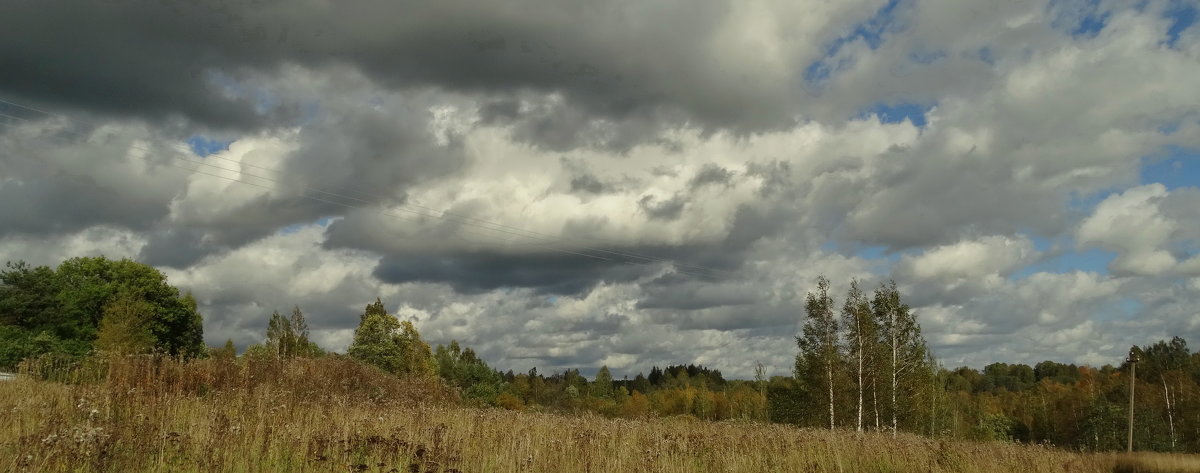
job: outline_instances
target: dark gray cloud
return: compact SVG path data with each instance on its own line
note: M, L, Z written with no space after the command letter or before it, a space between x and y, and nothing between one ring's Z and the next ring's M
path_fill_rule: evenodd
M699 170L692 178L689 182L689 188L694 189L700 188L709 185L717 185L728 186L734 177L733 172L718 165L710 163Z
M682 214L684 209L688 202L684 195L678 194L668 199L664 200L660 200L651 195L643 196L638 202L640 207L650 218L660 220L677 220Z
M669 273L641 284L643 295L636 305L639 309L664 309L693 310L727 306L749 305L764 300L762 292L745 286L735 285L707 284L688 275L677 273Z
M416 254L412 255L389 255L382 258L373 274L382 281L395 284L415 281L447 283L462 293L476 293L503 288L534 288L538 293L566 295L585 294L600 282L629 282L635 280L645 272L647 267L568 254L538 253L534 254L462 253L449 255Z
M150 234L147 243L141 250L137 258L140 261L150 265L183 268L189 267L211 252L204 242L205 233L194 229L178 228L169 228L156 231Z
M1177 182L1125 207L1092 208L1145 183L1142 157L1195 149L1197 96L1188 78L1200 75L1194 27L1167 48L1157 0L1140 9L1114 9L1102 35L1075 39L1039 6L1016 2L900 3L877 45L856 28L887 1L738 3L728 0L605 3L418 1L52 1L0 3L0 97L45 108L57 116L1 105L0 144L0 255L52 263L75 254L129 256L157 265L201 298L210 343L260 341L268 314L298 304L308 313L315 337L329 349L345 349L363 305L381 296L389 309L415 321L431 342L465 341L501 368L609 366L623 370L680 362L703 362L747 377L758 359L783 374L791 363L804 293L819 273L835 281L898 279L938 353L967 364L1035 356L1091 362L1134 338L1195 332L1197 223L1196 191ZM1116 254L1125 272L1048 272L1029 264L1096 248ZM229 151L200 160L182 142L196 134L233 142ZM608 261L552 251L587 246ZM925 123L891 122L914 106ZM1127 214L1147 217L1132 232ZM831 66L829 77L809 77L823 65ZM1042 237L1062 249L1037 249Z
M0 185L0 228L0 237L17 234L37 236L73 233L96 225L108 225L136 230L148 230L170 212L169 202L186 178L176 168L155 168L149 161L131 162L125 156L133 141L146 138L144 133L109 133L93 136L94 129L86 127L41 129L11 128L0 136L0 176L6 177ZM141 147L148 155L171 156L178 153L154 141ZM153 178L133 186L138 174ZM148 167L145 173L137 173L136 169Z
M521 89L560 94L570 103L526 121L520 134L555 149L580 141L575 135L603 132L616 137L600 140L603 145L620 147L635 134L635 127L619 123L629 118L677 113L708 126L747 129L784 126L792 121L789 104L795 100L785 83L773 83L775 71L752 71L745 67L769 67L740 57L733 65L725 52L696 47L727 26L732 3L718 0L648 5L622 4L598 5L522 0L489 3L430 1L395 2L374 0L335 6L318 1L183 2L55 0L51 2L7 2L0 6L0 15L11 23L0 35L0 63L7 72L0 80L0 91L38 101L148 119L181 116L213 127L247 128L298 119L296 103L276 103L238 82L249 74L272 73L287 63L319 68L335 64L349 64L385 86L400 90L428 86L499 97L483 114L490 119L511 119L518 111L506 97Z
M596 194L603 193L606 189L606 185L593 175L588 174L573 177L570 183L571 192L580 192Z

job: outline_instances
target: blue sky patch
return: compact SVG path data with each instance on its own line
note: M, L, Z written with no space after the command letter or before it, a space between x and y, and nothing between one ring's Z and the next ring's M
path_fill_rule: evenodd
M884 246L871 246L860 249L854 253L857 256L869 260L876 260L883 259L893 263L899 261L903 253L895 251L890 251Z
M990 47L985 47L979 48L978 55L979 59L989 65L995 65L995 59L992 51Z
M1108 18L1111 14L1108 12L1099 13L1097 12L1091 12L1083 17L1081 21L1072 32L1072 36L1087 38L1093 38L1098 35L1101 30L1106 26Z
M1097 248L1092 248L1084 250L1069 250L1046 258L1015 271L1009 278L1015 280L1022 279L1036 273L1042 272L1059 274L1077 271L1092 272L1100 274L1108 274L1107 266L1117 255L1113 252Z
M204 157L227 150L234 140L223 141L210 138L199 135L195 135L187 139L186 142L189 146L192 152L198 156Z
M1107 11L1101 11L1099 0L1072 1L1068 0L1052 0L1047 8L1054 18L1051 23L1053 27L1067 32L1076 38L1088 39L1097 36L1106 25L1111 13Z
M1167 32L1168 39L1166 45L1173 47L1182 32L1194 24L1197 18L1197 8L1193 5L1177 2L1173 7L1167 11L1165 16L1173 22Z
M937 50L935 51L927 51L910 53L909 57L912 62L920 64L931 64L948 56L944 50Z
M914 126L923 127L927 124L926 113L933 107L910 103L885 104L880 103L864 111L861 115L863 117L874 115L878 117L881 122L886 123L898 123L908 119Z
M1185 187L1200 187L1200 150L1190 149L1177 146L1169 146L1164 154L1153 158L1144 158L1141 170L1141 184L1160 183L1170 189Z
M309 224L303 223L297 223L288 225L281 228L278 233L282 235L288 235L293 234L299 231Z
M878 49L884 41L883 35L892 27L894 17L893 13L900 3L900 0L890 0L867 20L854 25L849 34L841 36L832 41L826 49L826 54L820 59L812 63L805 69L804 78L806 82L811 83L819 82L830 77L832 73L847 66L846 59L841 60L834 64L830 62L845 44L861 39L873 50Z

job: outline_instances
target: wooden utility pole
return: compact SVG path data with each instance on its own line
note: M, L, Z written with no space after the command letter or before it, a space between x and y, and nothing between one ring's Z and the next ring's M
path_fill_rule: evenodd
M1130 367L1129 407L1128 414L1128 425L1127 452L1133 452L1134 413L1134 399L1136 376L1136 365L1139 361L1136 352L1136 346L1131 347L1127 361Z

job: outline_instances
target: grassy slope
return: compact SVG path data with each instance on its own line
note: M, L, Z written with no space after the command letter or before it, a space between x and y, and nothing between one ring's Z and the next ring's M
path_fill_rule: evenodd
M428 384L399 381L344 361L330 360L253 364L208 361L185 365L135 360L107 368L100 382L74 385L21 379L0 384L0 465L2 471L305 471L618 472L648 471L807 472L1112 472L1118 457L1082 454L1013 444L949 442L908 435L856 434L747 423L711 423L680 418L637 421L453 407L452 396ZM1146 457L1141 462L1158 461L1165 457Z

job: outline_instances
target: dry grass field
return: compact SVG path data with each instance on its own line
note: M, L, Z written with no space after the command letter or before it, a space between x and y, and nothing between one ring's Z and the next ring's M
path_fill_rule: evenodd
M339 471L408 472L842 472L1163 472L1200 471L1196 459L1182 456L1084 454L1018 444L953 442L908 435L856 434L752 423L704 422L686 418L630 420L456 407L455 396L436 383L398 380L348 360L207 360L185 363L138 356L102 362L68 372L44 366L32 368L61 377L66 382L36 381L27 375L0 385L0 471L162 472Z

